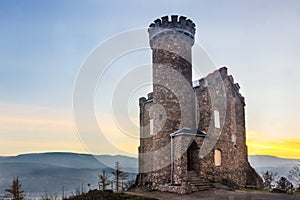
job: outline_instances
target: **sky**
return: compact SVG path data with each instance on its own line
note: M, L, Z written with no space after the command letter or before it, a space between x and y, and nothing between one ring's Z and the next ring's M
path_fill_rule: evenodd
M152 89L149 85L137 86L126 101L126 107L133 125L130 129L124 131L119 122L126 118L111 106L116 89L122 78L137 66L148 64L145 68L150 73L141 73L146 81L151 81L151 55L149 49L122 56L112 62L97 86L95 93L95 114L101 130L105 138L94 133L84 133L79 131L73 115L73 92L77 77L83 64L91 53L97 47L115 36L131 30L144 29L152 22L161 16L174 14L188 16L196 25L196 41L205 51L217 67L227 66L229 72L241 86L241 92L246 100L246 122L248 151L250 155L272 155L281 157L300 158L300 129L298 125L300 118L300 96L299 92L300 54L300 0L258 0L240 1L236 0L184 1L175 0L169 1L129 1L55 0L49 1L27 0L0 0L0 151L0 155L15 155L23 153L57 151L102 154L123 154L136 157L138 142L138 98ZM201 78L194 75L194 79Z

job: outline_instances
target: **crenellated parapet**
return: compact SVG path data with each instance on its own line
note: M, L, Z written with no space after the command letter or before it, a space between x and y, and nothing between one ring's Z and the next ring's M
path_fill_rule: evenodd
M232 75L228 74L228 71L226 67L223 67L219 69L214 71L206 76L207 77L202 78L195 82L198 82L196 83L195 83L195 87L199 88L199 90L203 90L207 89L207 86L211 85L215 85L215 84L225 80L226 79L231 86L232 89L236 95L241 101L245 106L245 100L241 93L240 92L240 87L238 83L235 83L234 79Z
M169 16L165 16L157 19L152 23L149 26L148 32L149 32L150 41L150 45L152 46L153 40L161 36L170 34L170 32L176 32L181 34L189 39L191 43L192 46L194 42L194 37L196 29L195 30L195 25L192 20L188 19L184 16L172 15L169 20Z

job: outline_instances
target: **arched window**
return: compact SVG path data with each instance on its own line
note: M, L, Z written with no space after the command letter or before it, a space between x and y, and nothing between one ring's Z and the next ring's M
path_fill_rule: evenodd
M222 158L222 154L221 150L217 149L216 148L214 153L216 154L214 154L215 166L221 166Z

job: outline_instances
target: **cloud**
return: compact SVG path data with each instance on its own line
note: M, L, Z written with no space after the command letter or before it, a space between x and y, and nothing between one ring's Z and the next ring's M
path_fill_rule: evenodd
M50 152L70 152L87 153L87 151L85 150L80 142L75 140L63 141L53 141L53 142L45 140L36 141L22 140L8 139L6 140L0 140L0 148L1 156L8 156L20 154L25 153L29 153Z
M138 137L139 132L137 127L133 126L130 128L118 126L110 114L102 113L101 114L97 113L97 117L101 133L97 130L90 130L87 132L82 133L76 131L76 125L73 119L73 114L71 110L56 109L47 107L6 103L0 102L0 134L0 151L2 155L8 155L17 154L25 152L65 151L86 152L96 154L123 154L136 156L139 141Z
M2 155L18 154L24 152L29 152L60 151L73 151L84 152L85 150L80 142L75 130L75 125L72 118L72 112L67 110L28 105L24 105L0 102L0 151Z
M16 117L4 115L0 114L0 118L1 124L0 130L3 131L16 132L21 131L25 133L26 132L37 132L44 133L49 132L54 133L52 132L61 133L74 133L74 125L72 121L68 120L46 119L27 117L28 118L22 117Z

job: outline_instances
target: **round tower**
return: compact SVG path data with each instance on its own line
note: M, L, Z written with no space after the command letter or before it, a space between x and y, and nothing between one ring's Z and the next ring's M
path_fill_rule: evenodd
M196 129L195 112L195 97L192 85L192 47L194 43L195 25L191 20L183 16L172 15L170 19L166 16L155 20L148 28L150 44L152 51L153 85L153 94L150 96L154 99L150 110L149 108L150 134L151 146L149 150L152 154L151 162L147 163L147 167L152 166L152 172L149 181L155 185L171 183L171 158L171 141L170 134L180 129L185 128Z
M152 51L153 73L153 100L154 104L159 104L161 109L163 107L165 111L165 116L162 116L158 110L153 116L154 120L154 127L160 127L160 130L153 131L157 134L160 145L154 146L154 150L168 143L170 139L170 134L182 128L196 129L195 114L195 101L192 86L192 47L194 43L195 25L191 20L183 16L172 15L170 19L166 16L155 20L148 28L150 44ZM164 125L160 124L163 117L163 121Z
M168 66L176 70L183 75L186 80L192 84L192 80L191 49L194 43L195 28L195 24L189 19L183 16L172 15L170 21L168 16L165 16L160 19L156 19L154 23L150 24L148 31L149 33L150 45L152 50L153 68L153 83L159 83L160 79L155 76L160 74L155 70L159 70L158 64L163 64ZM156 88L154 86L154 94Z

